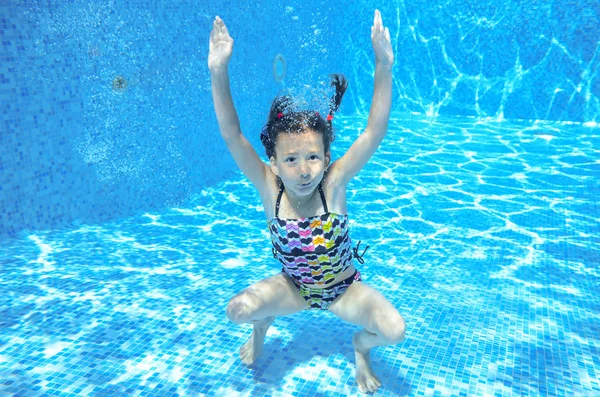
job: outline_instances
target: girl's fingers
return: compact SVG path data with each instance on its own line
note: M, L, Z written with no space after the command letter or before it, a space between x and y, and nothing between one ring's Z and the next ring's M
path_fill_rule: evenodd
M221 18L217 16L216 16L214 21L214 25L216 28L218 33L221 33L222 31L223 22Z
M213 24L218 34L222 34L226 36L227 37L229 37L229 33L227 28L225 24L222 19L218 16L217 16Z
M227 28L225 24L223 22L222 25L221 32L227 36L225 37L229 37L229 33Z
M213 28L211 29L210 36L210 40L211 42L215 41L216 37L216 31L215 24L213 21Z
M377 18L378 10L375 10L374 18L373 23L374 28L378 29L377 28L378 20Z
M389 34L389 30L386 26L385 31L385 36L387 40L391 43L390 32Z
M382 20L381 13L380 14L379 10L375 10L374 20L373 23L373 27L375 31L380 33L384 33L384 29Z

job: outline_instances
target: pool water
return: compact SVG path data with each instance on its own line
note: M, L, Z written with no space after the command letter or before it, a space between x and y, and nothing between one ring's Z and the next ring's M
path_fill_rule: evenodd
M420 119L392 113L389 134L371 161L349 185L348 200L352 239L370 245L360 269L364 282L379 290L396 306L407 322L406 340L399 345L375 348L371 353L373 368L383 384L375 396L600 396L600 182L600 128L566 123L502 123L469 119ZM266 337L264 352L252 368L238 360L238 350L251 334L251 325L237 326L225 318L227 300L244 288L281 270L272 255L262 204L252 185L239 173L233 179L205 188L182 206L101 224L75 226L68 229L23 232L18 238L0 240L0 395L31 396L359 396L354 380L354 356L351 339L358 327L342 322L329 312L307 311L276 319ZM340 117L332 156L339 159L366 125L366 117Z

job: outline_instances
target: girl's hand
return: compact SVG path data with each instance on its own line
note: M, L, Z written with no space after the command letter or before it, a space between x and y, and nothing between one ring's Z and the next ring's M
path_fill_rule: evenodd
M213 27L210 34L208 65L210 72L227 68L232 52L233 46L233 40L229 34L228 30L221 18L217 16L213 22Z
M377 64L391 66L394 61L393 49L392 49L389 31L387 27L384 28L380 12L375 9L374 23L371 29L371 38Z

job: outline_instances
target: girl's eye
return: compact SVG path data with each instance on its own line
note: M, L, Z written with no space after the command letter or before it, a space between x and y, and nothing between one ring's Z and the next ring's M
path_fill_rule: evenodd
M286 162L291 162L295 161L295 158L291 157L290 157L286 159Z
M312 160L318 159L318 156L317 155L313 155L309 158Z

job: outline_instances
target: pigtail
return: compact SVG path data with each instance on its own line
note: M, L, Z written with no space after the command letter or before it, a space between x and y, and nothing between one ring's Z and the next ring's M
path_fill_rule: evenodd
M282 118L284 113L291 107L292 101L291 97L287 95L277 96L274 100L271 107L269 114L268 123L270 123L275 120Z
M334 114L338 109L341 103L343 97L346 91L348 84L347 80L343 74L331 74L331 86L334 86L336 90L330 101L330 109L329 113L327 117L327 122L330 133L332 143L335 139L335 134L333 130L332 119L333 121Z
M336 90L335 94L332 97L330 101L330 110L329 114L333 116L333 115L338 109L341 103L343 97L346 91L348 84L347 80L343 74L334 74L330 76L332 80L331 81L331 86L334 86Z

